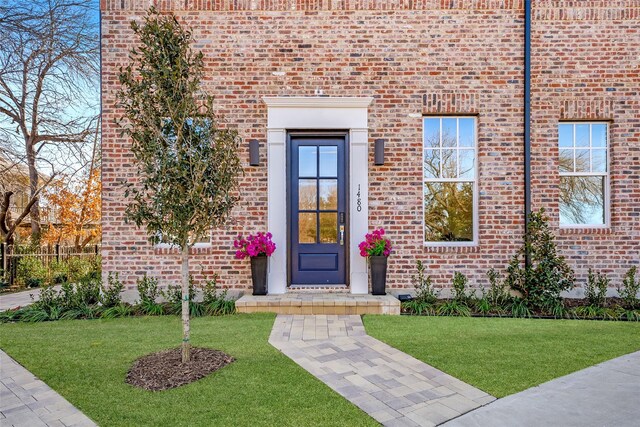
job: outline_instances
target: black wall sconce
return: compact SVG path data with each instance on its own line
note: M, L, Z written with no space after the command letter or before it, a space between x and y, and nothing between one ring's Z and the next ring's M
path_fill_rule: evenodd
M249 148L250 166L259 166L260 164L259 147L259 141L254 139L249 141Z
M385 140L383 139L377 139L373 142L375 142L374 151L374 164L377 166L384 165L385 162L384 157L384 144Z

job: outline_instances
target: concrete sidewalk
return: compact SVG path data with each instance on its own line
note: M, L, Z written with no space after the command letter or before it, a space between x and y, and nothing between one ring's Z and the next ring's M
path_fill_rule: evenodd
M41 288L36 288L18 292L4 294L0 295L0 311L2 311L19 307L23 307L31 304L35 301L39 300L40 292ZM137 290L126 289L121 294L122 301L132 304L138 299L138 294ZM60 291L62 285L53 286L56 291ZM33 294L33 300L31 297Z
M19 292L3 294L0 295L0 311L2 311L18 307L23 307L29 305L39 298L41 288L35 288ZM53 288L58 291L62 287L59 285L57 285ZM33 294L34 299L30 298Z
M446 427L533 427L546 426L579 427L624 426L635 427L640 426L640 352L635 352L550 381L541 385L498 400L488 405L445 423Z

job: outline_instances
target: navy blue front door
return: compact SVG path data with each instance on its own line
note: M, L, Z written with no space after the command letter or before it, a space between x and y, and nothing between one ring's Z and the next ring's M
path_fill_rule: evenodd
M345 167L345 145L346 137L342 135L312 136L291 134L289 142L290 152L289 189L290 282L295 285L314 284L346 284L346 245L347 239Z

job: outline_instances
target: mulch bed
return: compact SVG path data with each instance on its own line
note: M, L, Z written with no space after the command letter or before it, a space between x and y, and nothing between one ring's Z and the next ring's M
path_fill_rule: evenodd
M165 390L181 386L198 380L216 371L233 362L234 358L219 350L191 347L191 360L187 363L182 363L181 356L181 347L170 349L148 355L136 360L127 374L126 380L128 384L148 390L155 391Z

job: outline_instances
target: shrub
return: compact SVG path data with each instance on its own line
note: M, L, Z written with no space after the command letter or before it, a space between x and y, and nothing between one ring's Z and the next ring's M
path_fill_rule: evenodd
M471 312L470 308L465 304L454 299L452 300L446 301L439 305L436 311L437 314L443 316L462 316L466 317L470 316Z
M81 256L75 256L70 258L66 261L67 267L68 280L74 282L81 280L88 276L95 278L99 277L96 271L95 261L89 258Z
M226 315L235 313L236 309L234 300L228 297L228 289L225 289L218 293L217 281L218 277L216 273L211 280L207 280L203 289L203 302L206 314L211 315Z
M532 313L531 312L525 300L521 298L515 298L511 305L511 313L513 317L530 317Z
M108 286L102 286L101 290L100 301L103 307L108 308L114 307L120 305L122 302L120 295L124 288L123 284L119 279L118 273L112 274L111 271L108 275Z
M433 304L437 301L439 293L434 287L430 276L425 273L425 267L421 260L416 260L417 275L412 276L411 280L415 289L415 295L414 300L428 304Z
M49 320L50 316L44 309L32 305L22 309L19 315L21 321L31 323L40 322L44 321Z
M50 312L55 309L59 308L61 305L61 299L58 292L51 286L46 286L41 289L40 294L39 300L33 303L33 306L37 306L45 311Z
M169 285L166 291L161 291L161 293L169 304L181 306L182 300L182 290L180 285ZM196 297L196 290L194 281L192 276L189 276L188 288L189 300L190 302L194 302ZM181 311L179 307L178 312Z
M437 300L439 292L432 285L431 277L425 273L425 267L421 260L416 261L417 274L411 276L411 281L414 286L415 292L414 296L411 300L402 302L402 309L407 312L419 315L426 314L432 315L435 314L435 304Z
M610 283L609 279L606 275L599 272L594 273L589 267L587 283L585 289L585 296L589 304L589 305L597 307L604 307L606 300L606 293Z
M91 276L84 276L86 277L74 286L75 294L75 299L73 303L74 307L80 307L94 305L98 304L100 301L100 293L102 286L101 280L92 278Z
M502 279L500 274L492 267L487 273L490 285L489 291L485 295L488 300L493 306L500 307L506 305L510 301L511 297L507 289L507 285Z
M92 277L96 277L98 278L102 276L102 262L100 254L89 258L89 261L92 269L91 273Z
M156 301L161 292L158 288L158 282L156 278L151 278L145 275L143 278L137 281L137 288L140 299L137 306L138 311L142 314L151 315L160 315L164 314L164 307L156 302Z
M544 208L539 211L530 215L524 244L512 258L507 269L506 284L522 294L523 302L532 308L543 309L561 301L560 293L570 289L574 286L574 274L563 256L558 255L553 233L549 229L548 218L544 213ZM526 251L530 255L530 266L523 266Z
M137 281L137 288L139 295L141 305L142 304L156 303L157 298L160 294L160 291L158 289L158 282L156 278L151 278L145 275L145 276Z
M60 284L64 283L68 281L68 268L67 263L63 261L54 260L49 264L51 282L54 284Z
M180 314L182 309L182 290L180 285L169 285L166 291L163 291L162 294L168 303L168 312L171 314ZM204 310L201 305L195 301L196 295L196 287L192 276L189 276L188 288L189 300L189 309L191 317L198 317L204 315Z
M567 311L562 300L550 299L543 304L542 309L543 312L556 318L563 318L567 315Z
M625 307L632 310L637 307L640 307L640 300L638 297L638 293L640 290L640 279L636 279L637 267L633 265L625 274L622 284L622 286L618 286L619 297L623 300Z
M38 258L31 256L24 256L20 258L17 267L16 274L16 278L20 286L35 287L40 287L45 283L47 276L47 269Z
M479 313L484 315L489 314L492 310L492 304L484 293L484 289L483 291L483 295L480 299L476 300L475 307L476 309Z
M3 289L8 288L9 284L8 280L3 269L1 267L0 270L0 290L5 290Z
M133 309L130 305L123 303L110 307L106 308L102 313L102 318L110 319L111 318L125 317L129 316L133 314Z
M574 315L579 318L583 319L604 318L606 310L602 307L595 305L588 305L586 306L582 306L576 307L573 311Z
M203 293L203 303L208 304L212 303L218 299L219 299L217 280L218 280L218 275L214 274L212 278L206 281L204 286L202 287ZM227 291L226 289L221 292L226 298Z
M452 285L453 292L452 299L460 304L467 304L472 297L472 293L467 294L466 290L468 282L468 278L463 274L459 272L455 272L454 275Z

